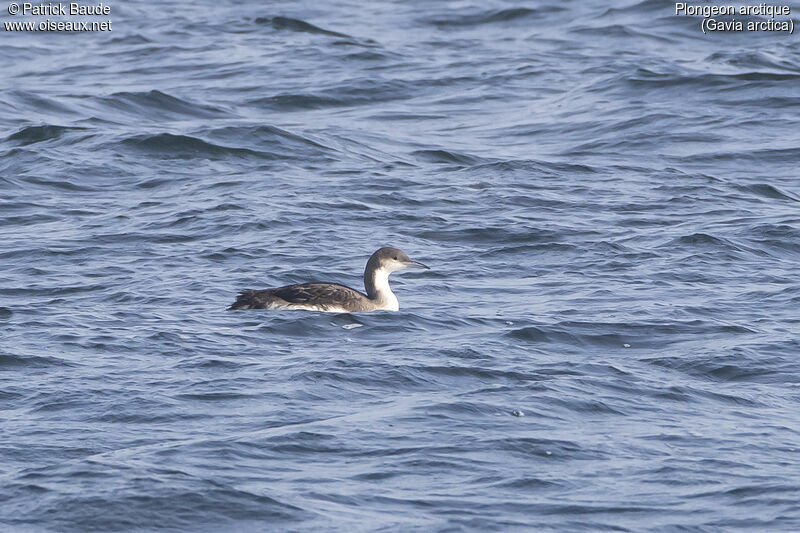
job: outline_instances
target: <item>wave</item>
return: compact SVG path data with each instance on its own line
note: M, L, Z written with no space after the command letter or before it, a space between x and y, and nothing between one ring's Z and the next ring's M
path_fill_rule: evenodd
M133 136L123 140L122 144L152 153L177 158L219 158L231 156L236 157L252 157L271 160L284 158L288 156L244 148L232 147L214 144L194 136L166 133L146 134Z
M480 164L485 160L478 157L458 152L439 149L440 150L419 150L412 152L412 155L425 162L437 164L456 164L462 166L472 166Z
M410 99L418 93L419 86L413 82L393 79L383 79L378 77L352 79L333 85L320 87L317 91L297 92L286 92L250 100L248 104L263 108L286 111L291 111L353 106L369 103L374 103Z
M563 11L566 9L559 6L553 5L537 8L516 7L497 10L491 10L469 13L464 13L460 10L454 10L444 15L435 15L431 17L421 19L421 21L427 24L443 27L474 26L486 24L504 23L522 21L539 16L545 13L553 13Z
M0 354L0 368L5 369L9 369L22 367L27 368L71 367L76 365L66 360L51 356L21 355L23 354Z
M800 202L800 198L787 192L783 191L772 185L764 183L757 184L737 186L737 189L745 192L752 193L757 196L768 199L785 200L796 202Z
M504 335L514 339L537 343L544 343L579 346L591 346L613 348L617 350L662 347L678 343L701 339L707 339L718 336L725 337L755 334L755 330L741 325L721 323L699 320L676 322L608 323L600 322L579 322L573 321L561 322L551 325L533 325L515 328L507 331Z
M86 131L88 128L78 127L69 127L44 124L45 125L28 126L23 128L7 137L5 141L12 141L24 146L51 140L59 139L67 133L73 131Z
M261 25L269 25L278 30L286 30L314 34L325 35L344 38L352 38L349 35L321 28L303 20L289 17L279 16L273 17L259 17L254 20L255 23Z
M196 103L176 97L158 90L151 90L146 92L119 92L106 97L101 97L97 100L109 111L120 112L151 120L159 120L184 117L205 118L220 118L226 116L227 112L218 107L202 103Z

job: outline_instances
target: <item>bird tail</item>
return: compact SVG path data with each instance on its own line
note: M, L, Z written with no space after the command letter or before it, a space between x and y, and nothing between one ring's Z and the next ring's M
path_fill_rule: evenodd
M253 290L248 289L243 291L237 297L236 301L227 308L227 310L248 309L252 309L253 299Z

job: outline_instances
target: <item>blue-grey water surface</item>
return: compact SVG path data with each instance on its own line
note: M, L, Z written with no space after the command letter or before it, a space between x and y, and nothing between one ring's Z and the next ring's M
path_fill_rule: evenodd
M0 525L4 531L402 531L519 530L568 531L798 531L800 525L800 43L786 32L702 34L698 17L675 17L672 3L657 1L477 2L143 2L110 2L111 32L0 32ZM366 258L381 245L394 245L433 268L391 276L402 310L359 315L225 310L239 291L318 279L359 287Z

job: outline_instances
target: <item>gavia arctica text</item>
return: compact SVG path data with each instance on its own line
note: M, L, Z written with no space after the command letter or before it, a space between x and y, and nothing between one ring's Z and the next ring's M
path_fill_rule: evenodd
M242 292L228 309L272 309L305 310L329 312L362 312L380 310L399 311L399 304L397 298L390 288L388 280L390 274L395 271L410 268L430 268L423 264L412 260L402 251L396 248L385 247L374 252L368 261L364 273L364 283L366 294L340 284L324 282L314 282L290 285L277 288L258 290L249 289Z

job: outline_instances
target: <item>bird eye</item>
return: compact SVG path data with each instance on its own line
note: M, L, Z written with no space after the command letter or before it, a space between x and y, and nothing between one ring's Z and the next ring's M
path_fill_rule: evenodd
M398 257L396 256L392 258L395 260L398 260Z

